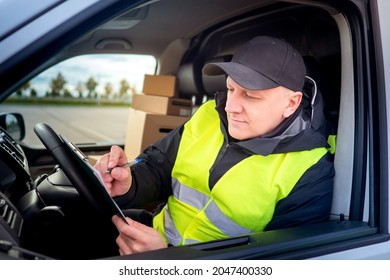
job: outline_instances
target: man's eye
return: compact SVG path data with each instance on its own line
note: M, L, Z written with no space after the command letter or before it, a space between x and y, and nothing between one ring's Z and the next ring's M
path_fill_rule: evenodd
M247 98L254 99L261 99L257 96L254 96L247 93L245 94Z

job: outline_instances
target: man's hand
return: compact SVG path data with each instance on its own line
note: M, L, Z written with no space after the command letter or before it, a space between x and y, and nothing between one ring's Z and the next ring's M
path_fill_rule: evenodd
M125 255L134 253L138 253L167 247L165 241L158 231L151 227L142 224L131 219L127 217L126 218L129 224L127 224L117 216L113 216L112 220L119 232L119 236L117 237L116 242L119 247L119 251L120 255Z
M99 161L95 164L94 168L99 172L111 197L119 196L125 194L130 188L132 180L131 172L129 167L117 167L117 166L125 164L128 160L125 153L121 147L113 145L111 148L110 152L102 156ZM113 168L109 174L104 172L109 168Z

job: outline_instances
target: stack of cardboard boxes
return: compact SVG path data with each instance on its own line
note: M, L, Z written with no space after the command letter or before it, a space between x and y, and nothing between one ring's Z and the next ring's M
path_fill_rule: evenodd
M187 121L192 112L192 100L177 98L177 80L175 76L161 75L145 75L143 90L142 94L134 94L131 108L129 110L128 124L125 145L125 151L129 160L133 159L139 155L143 150L164 136L169 132L177 127Z

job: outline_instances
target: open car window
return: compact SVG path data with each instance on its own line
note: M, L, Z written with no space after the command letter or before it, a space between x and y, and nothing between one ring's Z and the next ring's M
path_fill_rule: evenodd
M133 94L142 92L142 87L145 74L154 74L156 67L156 60L153 56L142 55L101 54L97 55L83 55L68 59L51 67L26 83L0 105L1 112L23 112L27 133L23 141L26 145L41 145L40 141L33 132L33 126L39 122L45 122L57 128L60 133L66 135L78 144L93 143L106 144L123 143L126 133L128 109L131 104Z

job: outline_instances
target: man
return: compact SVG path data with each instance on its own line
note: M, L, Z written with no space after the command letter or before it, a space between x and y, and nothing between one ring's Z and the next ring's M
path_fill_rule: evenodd
M145 211L134 212L128 225L117 217L112 218L119 232L118 243L120 254L128 254L166 247L170 244L175 246L217 239L326 220L329 215L332 196L334 169L328 150L326 124L322 109L322 103L313 80L305 77L306 71L302 57L287 42L271 37L259 36L246 43L234 56L231 62L217 63L206 65L203 70L205 74L212 75L226 74L227 93L218 93L214 99L202 105L185 125L181 126L140 154L141 163L131 167L131 171L127 168L114 167L128 162L123 150L116 146L97 163L96 167L102 174L108 190L122 208L137 208L161 200L165 206L152 215ZM103 174L107 168L113 168L111 174Z

